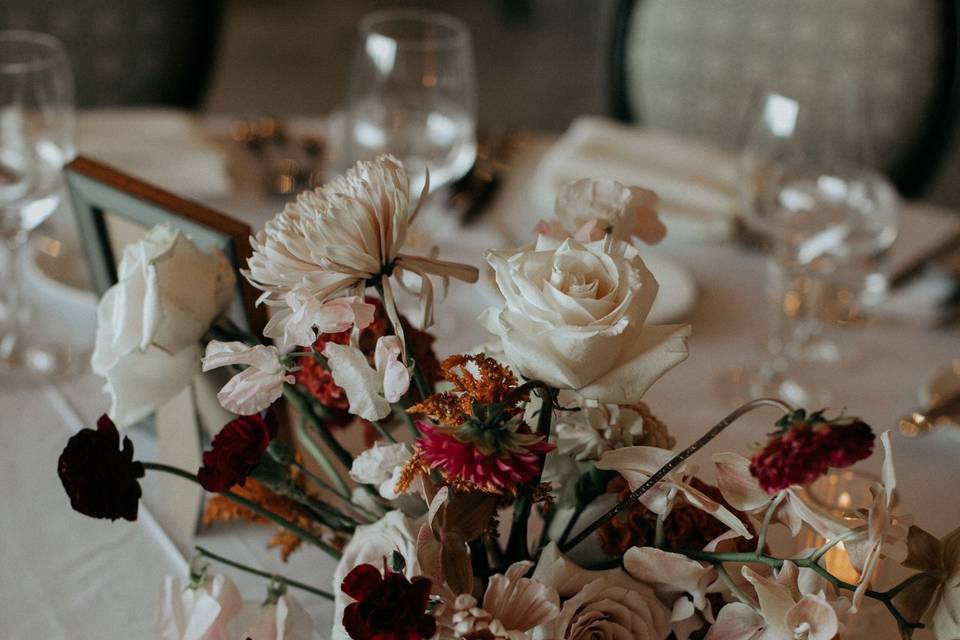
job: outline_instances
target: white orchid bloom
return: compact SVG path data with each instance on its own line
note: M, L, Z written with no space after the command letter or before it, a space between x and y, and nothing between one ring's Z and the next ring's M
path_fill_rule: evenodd
M282 323L281 345L285 347L296 346L308 347L316 341L317 333L337 333L355 328L363 330L374 321L375 305L367 303L360 296L345 296L320 302L303 287L292 290L286 294L285 301L291 312ZM265 330L265 335L277 333L273 328L278 322L279 315L272 317Z
M227 575L220 574L213 576L205 576L196 587L185 584L181 578L168 576L164 579L158 601L156 620L159 637L163 640L232 640L229 631L231 623L242 609L242 599L237 587Z
M665 517L669 514L677 496L682 495L689 504L711 515L745 538L750 539L752 535L740 519L726 508L693 486L687 479L696 473L695 465L681 464L669 472L662 480L641 496L640 502L653 512ZM671 459L675 456L675 452L655 447L637 446L618 449L605 452L597 463L597 468L617 471L625 478L631 490L636 490Z
M355 347L328 342L323 352L335 382L345 391L350 404L349 412L368 420L379 420L390 414L390 403L397 402L408 390L410 382L410 373L402 361L402 345L398 336L383 336L377 342L374 356L375 368L371 367L366 357L361 350Z
M774 494L769 494L762 489L758 481L749 471L750 461L737 453L724 452L713 455L717 477L717 484L725 501L737 510L756 515L762 515L776 498L779 502L773 517L788 527L795 538L799 533L804 522L824 538L833 539L848 532L850 528L848 524L811 504L802 497L799 488L790 487Z
M259 345L252 347L240 342L229 342L211 341L207 346L206 353L202 361L202 368L204 372L224 366L235 365L247 365L246 369L235 375L219 392L217 396L219 402L226 410L239 415L252 415L266 409L281 396L284 382L292 384L296 379L291 375L287 375L280 362L280 354L276 347Z
M872 580L882 556L890 557L897 562L903 562L907 556L906 538L912 517L893 514L896 484L889 430L880 435L885 457L882 469L882 482L874 484L871 490L873 502L865 514L861 512L866 527L865 533L845 542L851 563L860 573L857 589L853 597L853 611L859 607Z

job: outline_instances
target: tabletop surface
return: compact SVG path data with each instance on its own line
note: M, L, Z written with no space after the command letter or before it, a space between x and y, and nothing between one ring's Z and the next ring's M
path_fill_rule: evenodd
M147 496L141 518L134 524L90 520L70 510L55 473L56 458L69 433L90 425L109 406L100 381L87 371L57 386L0 392L0 478L3 488L0 504L0 637L14 639L153 638L152 610L162 575L183 573L184 556L150 516L150 476L145 480ZM715 390L715 379L725 369L757 359L757 340L766 330L769 310L764 300L764 258L732 245L685 245L668 242L657 249L683 263L698 282L699 298L687 320L693 327L688 359L650 389L644 400L671 427L680 447L691 441L725 415L729 408ZM896 428L896 417L917 404L917 388L928 376L960 356L960 330L930 330L899 324L880 324L850 329L848 339L862 357L827 374L839 409L861 416L879 431ZM922 526L939 536L960 523L956 498L959 488L960 429L951 429L913 440L892 434L900 497ZM521 157L491 210L473 228L461 229L451 220L436 223L433 234L444 256L480 265L484 249L514 246L530 241L535 220L551 212L531 212L527 184L549 138L536 138ZM315 549L300 551L287 565L263 548L271 532L267 527L221 526L201 533L197 541L224 555L328 589L334 563ZM441 357L480 344L488 339L475 319L493 298L454 282L449 297L439 308L436 332ZM774 416L759 412L738 423L697 456L702 467L709 467L709 453L721 450L742 451L766 432ZM281 206L242 187L232 197L207 203L258 228ZM300 597L317 620L321 637L325 637L333 607L319 598ZM246 598L263 598L263 581L234 573ZM152 445L144 433L131 433L140 454L149 454ZM907 208L905 226L925 215L919 208ZM877 471L881 461L876 457L864 463L865 469Z

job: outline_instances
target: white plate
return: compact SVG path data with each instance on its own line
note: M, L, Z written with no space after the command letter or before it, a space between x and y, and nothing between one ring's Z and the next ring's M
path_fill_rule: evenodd
M641 255L645 263L659 284L658 294L647 320L648 324L661 324L682 320L691 312L696 302L697 288L692 274L687 268L672 258L656 252L641 249Z

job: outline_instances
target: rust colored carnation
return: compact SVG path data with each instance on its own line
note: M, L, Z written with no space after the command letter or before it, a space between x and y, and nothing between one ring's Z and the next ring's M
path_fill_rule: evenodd
M359 564L343 580L341 590L356 601L347 606L343 615L343 625L350 637L355 640L414 640L430 638L436 633L437 626L435 618L426 612L432 583L430 579L420 576L408 580L402 573L391 571L385 564L383 574L372 564Z
M664 523L664 540L666 549L701 549L728 530L726 526L706 512L687 503L680 495ZM631 506L625 513L608 521L598 531L601 548L605 553L613 557L620 557L631 547L651 546L655 540L657 515L638 502ZM745 522L749 522L746 516L725 502L719 489L693 477L690 484L727 508ZM608 491L618 494L618 501L625 500L631 491L619 474L609 484ZM748 541L742 538L731 540L737 551L747 551L752 549Z
M211 450L204 452L202 457L203 465L197 475L199 482L207 491L218 493L229 489L236 484L243 485L247 477L259 464L262 454L276 435L277 427L274 421L267 421L259 415L238 417L225 425L213 439Z
M871 455L875 437L871 427L857 418L850 417L827 420L821 411L808 415L801 409L785 416L777 424L778 430L773 434L761 451L754 455L750 464L750 473L757 478L763 490L772 494L793 485L808 485L827 472L829 468L845 468Z
M96 430L85 428L70 438L58 461L58 474L74 510L91 517L115 520L121 517L130 521L136 520L141 492L138 480L146 474L143 464L133 460L133 445L128 437L123 438L122 446L117 428L105 413L98 421Z

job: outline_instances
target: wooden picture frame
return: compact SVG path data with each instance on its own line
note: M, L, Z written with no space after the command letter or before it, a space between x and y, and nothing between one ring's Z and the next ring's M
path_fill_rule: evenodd
M136 241L152 227L165 223L187 235L203 252L218 248L232 265L236 278L236 293L227 314L236 324L255 335L261 335L266 321L265 309L256 306L257 292L239 272L240 266L252 253L250 242L252 231L248 225L212 209L161 189L87 157L78 156L64 168L64 175L92 281L100 297L117 282L117 269L125 244ZM217 391L229 377L224 371L200 373L198 364L197 376L168 402L158 409L152 420L157 440L157 457L162 462L187 469L200 468L203 445L233 416L221 407L216 397ZM162 473L159 482L159 500L153 507L162 527L182 551L188 553L199 526L204 492L199 486Z
M159 223L167 223L184 233L202 250L220 249L234 267L237 284L237 295L229 312L231 319L239 325L257 335L261 334L266 321L265 309L256 306L257 291L239 273L240 266L252 253L249 240L253 230L246 224L208 207L183 198L126 174L110 166L83 156L78 156L64 168L64 174L92 280L99 296L117 281L117 266L122 247L117 245L116 236L146 231Z

